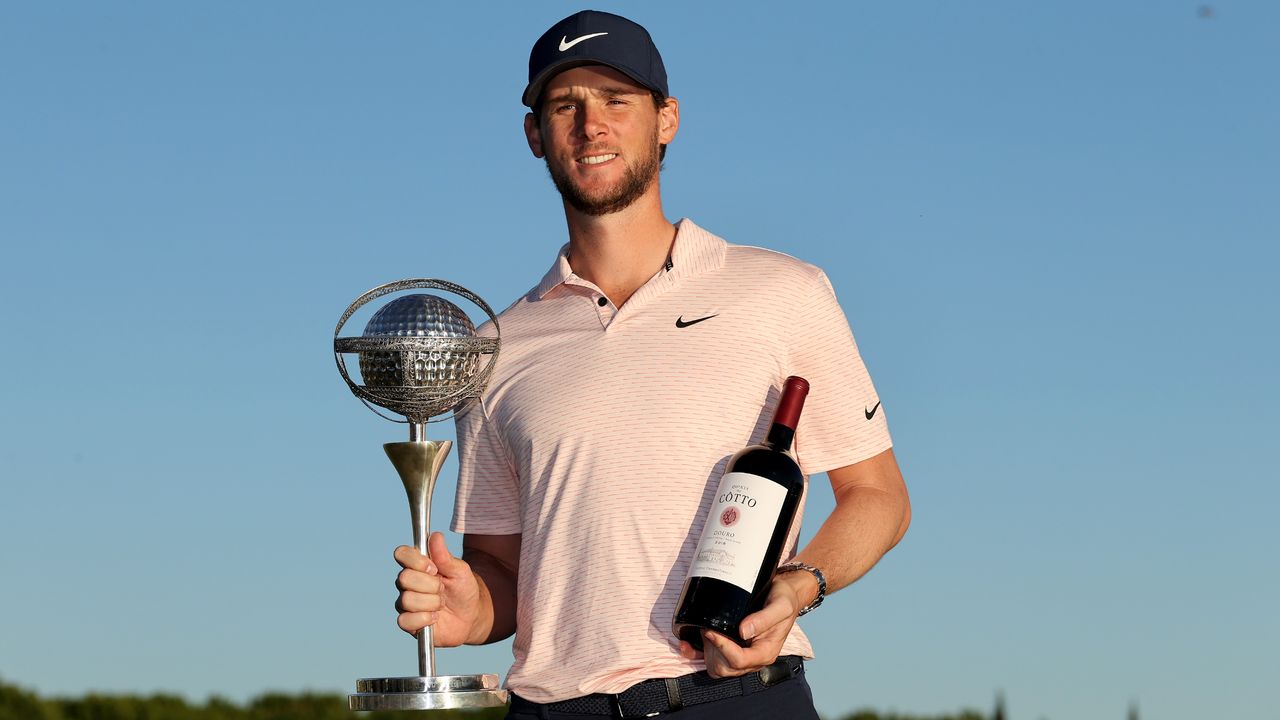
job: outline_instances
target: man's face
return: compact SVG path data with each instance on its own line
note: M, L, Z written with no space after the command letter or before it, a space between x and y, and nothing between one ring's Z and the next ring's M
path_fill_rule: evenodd
M678 107L672 98L656 109L650 91L619 72L603 66L585 66L568 70L554 77L543 90L541 118L526 117L525 129L533 154L544 158L556 187L569 205L588 215L605 215L628 207L656 185L659 168L659 145L670 141L678 124Z

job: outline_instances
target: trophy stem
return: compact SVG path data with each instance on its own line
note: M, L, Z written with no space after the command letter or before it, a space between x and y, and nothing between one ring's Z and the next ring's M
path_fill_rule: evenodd
M424 555L428 554L427 542L430 535L430 518L431 500L437 478L452 445L451 441L428 441L420 439L415 441L384 444L384 449L401 478L408 498L412 520L414 546ZM429 626L417 633L419 676L436 676L433 628ZM422 433L422 423L411 423L411 438Z
M419 674L415 677L366 678L356 681L357 692L348 696L348 708L358 711L465 709L501 707L507 703L508 693L500 687L497 674L463 675L436 675L432 628L428 626L417 635ZM418 550L427 555L431 499L437 477L452 445L450 441L428 441L423 438L421 424L411 424L411 442L385 444L384 449L402 479L409 501L413 523L414 543Z

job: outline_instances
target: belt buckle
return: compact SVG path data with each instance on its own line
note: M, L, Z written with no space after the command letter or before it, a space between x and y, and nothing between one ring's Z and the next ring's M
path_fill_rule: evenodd
M616 693L609 696L613 702L613 708L616 713L617 717L623 720L630 720L634 718L650 718L660 715L662 711L657 711L642 715L628 715L622 706L621 693Z
M785 659L779 658L773 663L756 672L762 684L766 688L771 687L777 684L795 677L795 671Z

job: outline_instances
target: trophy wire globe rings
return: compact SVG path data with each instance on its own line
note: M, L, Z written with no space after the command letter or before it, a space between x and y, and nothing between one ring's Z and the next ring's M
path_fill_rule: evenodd
M344 326L357 310L376 298L410 289L437 289L462 297L484 310L498 331L496 314L479 296L456 284L438 279L406 279L378 286L361 295L344 312L335 329L334 348L337 367L353 393L381 417L397 422L423 424L483 392L498 356L499 338L480 337L468 315L450 301L432 294L411 294L390 301L374 314L359 337L339 337ZM362 385L350 378L343 354L358 353ZM374 404L406 417L405 422L389 418L376 410Z

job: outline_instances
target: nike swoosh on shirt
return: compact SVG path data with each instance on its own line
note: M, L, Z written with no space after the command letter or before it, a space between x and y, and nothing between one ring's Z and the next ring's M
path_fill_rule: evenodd
M870 410L866 410L864 406L864 412L865 416L868 421L872 419L875 415L880 407L881 403L878 401L874 407Z
M699 318L684 322L682 316L678 318L675 324L677 328L685 328L704 321L719 316L717 314Z
M568 50L578 43L588 39L609 34L606 32L602 32L598 33L594 33L581 36L571 41L568 41L567 36L562 36L562 39L559 45L559 51L563 52Z

